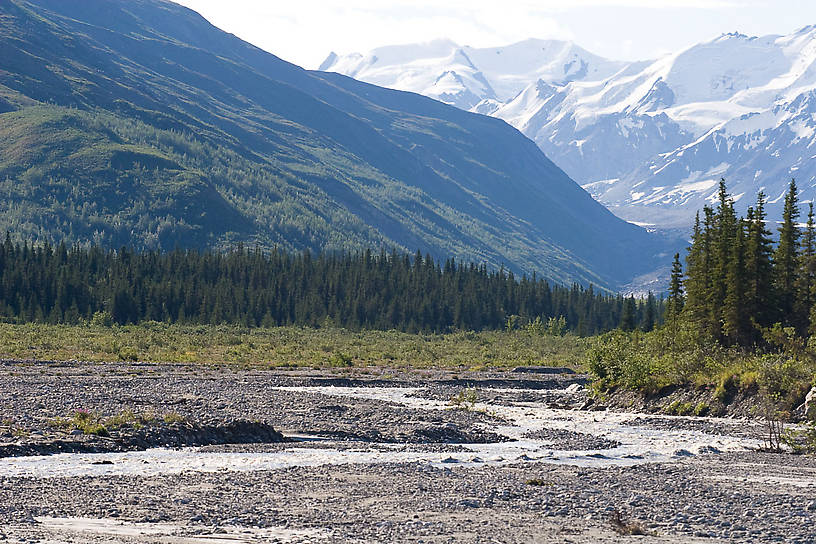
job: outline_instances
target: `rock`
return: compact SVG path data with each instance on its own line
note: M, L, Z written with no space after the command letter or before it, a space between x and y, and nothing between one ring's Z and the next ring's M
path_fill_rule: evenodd
M573 383L565 389L565 392L569 394L574 394L583 391L584 387L580 384L577 383Z

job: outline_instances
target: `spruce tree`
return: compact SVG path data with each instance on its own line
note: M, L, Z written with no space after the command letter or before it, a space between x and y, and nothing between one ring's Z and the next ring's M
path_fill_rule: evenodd
M773 263L772 259L773 249L770 233L767 229L765 223L765 194L760 191L757 197L756 207L748 212L748 233L746 242L745 263L745 275L746 279L745 300L746 313L756 326L766 327L772 325L775 314L773 310ZM759 333L754 326L753 340L759 340Z
M703 230L698 212L696 216L691 242L686 258L687 279L685 283L686 293L685 310L691 321L702 328L707 310L707 283L709 271L707 267L706 256L707 245L706 240L707 235Z
M673 261L670 281L668 305L667 310L667 316L671 318L676 318L683 310L684 305L683 288L683 272L679 253L676 253Z
M643 320L640 328L645 332L649 332L654 329L657 318L656 301L653 293L649 291L646 302Z
M795 289L798 263L797 254L799 235L797 220L799 215L797 190L795 180L791 180L788 191L785 197L782 222L779 228L779 240L774 257L774 283L776 291L777 311L776 319L786 325L795 324L794 306L796 297Z
M634 330L636 325L635 319L636 305L634 295L624 299L619 329L629 332Z
M810 320L810 313L816 299L816 225L814 218L814 211L813 202L809 203L806 227L801 237L796 288L796 300L795 305L796 325L800 334L804 336L809 334L814 330Z
M739 228L735 237L728 265L728 271L726 279L726 295L723 307L723 335L729 345L746 344L750 339L750 324L745 313L744 302L745 278L745 258L743 229Z
M708 306L709 310L709 329L715 337L719 338L723 333L721 324L725 322L724 312L729 283L729 273L733 267L732 263L733 251L737 236L737 221L733 205L733 201L728 194L724 178L719 183L719 202L716 214L714 219L712 267L712 275L709 290Z

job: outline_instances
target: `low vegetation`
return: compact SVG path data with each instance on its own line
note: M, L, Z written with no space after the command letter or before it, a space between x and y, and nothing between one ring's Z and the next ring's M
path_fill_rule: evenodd
M707 389L712 400L727 406L737 395L758 395L769 400L783 412L790 412L801 405L816 376L816 346L793 350L777 343L773 338L778 329L768 331L769 343L766 349L754 350L738 347L725 347L699 333L693 325L687 322L678 322L675 327L669 326L650 333L615 331L592 339L587 352L586 367L596 378L593 386L598 393L618 388L634 390L649 396L677 387ZM664 412L675 415L707 415L712 408L706 401L693 404L677 401L667 406Z
M375 365L389 367L482 369L490 367L508 368L533 365L563 366L578 369L585 354L587 340L568 334L555 336L522 330L473 332L458 332L446 334L411 334L394 331L353 331L330 327L318 328L296 327L254 328L226 325L185 325L148 322L139 325L111 326L90 323L79 325L19 324L0 323L0 358L28 360L74 360L94 362L127 361L245 365L263 367L355 367Z
M478 391L473 388L468 388L451 397L449 403L452 407L471 411L475 409L475 406L478 400Z
M86 435L93 435L105 437L110 436L110 432L126 428L137 430L163 423L168 424L177 424L186 421L184 417L174 412L168 413L161 416L154 414L138 414L129 410L124 411L109 417L104 417L96 413L83 409L78 409L68 416L55 418L50 421L50 426L68 432L77 430Z
M648 530L646 526L641 522L629 519L622 514L619 510L614 510L610 517L610 523L614 531L620 535L625 536L650 536L655 534Z

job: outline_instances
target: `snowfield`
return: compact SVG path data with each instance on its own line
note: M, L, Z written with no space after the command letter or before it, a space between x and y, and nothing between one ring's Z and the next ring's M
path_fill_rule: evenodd
M789 35L754 37L732 32L653 61L624 63L606 60L568 42L530 40L502 48L474 49L448 42L381 48L368 55L330 56L320 69L342 73L376 84L420 93L465 109L502 118L529 137L553 160L589 192L623 219L666 227L687 227L700 207L709 203L720 178L725 178L733 195L746 195L736 203L741 212L754 202L754 196L762 187L773 200L795 176L804 202L816 197L816 169L814 147L816 123L816 26L807 26ZM769 216L778 215L781 202L768 205Z

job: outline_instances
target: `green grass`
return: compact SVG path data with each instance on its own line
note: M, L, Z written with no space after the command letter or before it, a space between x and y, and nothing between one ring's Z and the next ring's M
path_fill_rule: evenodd
M99 362L122 361L141 361L159 363L195 363L274 367L353 367L380 366L414 368L458 368L468 370L534 365L563 366L578 369L585 354L587 341L572 335L560 336L539 335L523 331L458 332L447 334L411 334L394 331L368 331L356 332L343 329L286 327L253 329L227 325L187 326L151 322L138 325L118 327L86 325L0 324L0 358Z
M109 436L109 431L105 424L99 416L94 413L84 410L78 410L67 417L54 418L50 423L52 427L67 431L78 430L87 435L95 435L105 437Z

